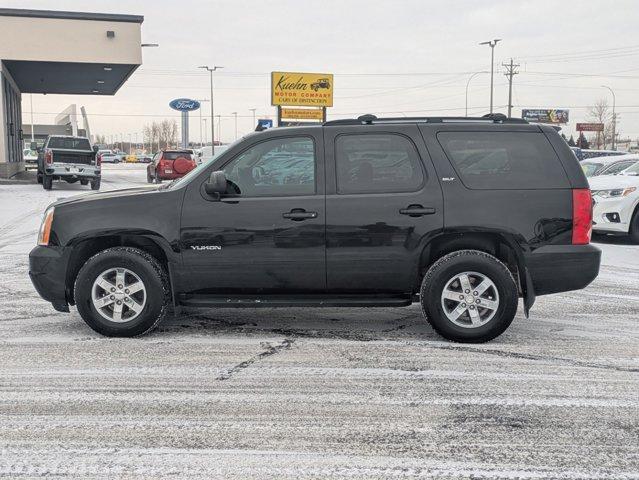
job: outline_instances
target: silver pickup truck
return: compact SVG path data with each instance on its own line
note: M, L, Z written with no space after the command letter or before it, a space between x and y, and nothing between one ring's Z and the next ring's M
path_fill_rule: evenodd
M37 178L45 190L52 190L53 180L61 179L69 183L74 183L78 181L83 185L91 184L91 190L99 190L101 179L101 163L97 145L92 147L88 138L82 137L50 135L42 148L38 150L38 165Z

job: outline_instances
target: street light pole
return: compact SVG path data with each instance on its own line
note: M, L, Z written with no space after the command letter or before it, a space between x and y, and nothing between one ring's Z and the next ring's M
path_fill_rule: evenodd
M490 113L493 114L493 89L494 67L494 49L496 45L502 39L495 39L490 41L482 42L478 45L486 45L490 46L491 50L491 66L490 75L491 73L490 82Z
M213 91L214 93L213 86L213 74L216 70L224 68L223 66L215 66L211 67L207 66L199 66L198 68L206 69L210 74L210 110L211 132L212 145L213 147L215 142L214 129L214 108Z
M604 85L602 85L603 88L607 88L611 93L613 98L612 119L612 150L616 150L616 99L615 94L611 87ZM605 131L604 133L604 138L605 136ZM605 137L604 139L604 144L605 142Z
M469 78L467 82L466 88L465 99L465 116L468 117L468 94L470 81L476 76L483 73L489 73L486 71L480 71L472 74Z
M234 115L235 127L235 140L237 140L237 112L232 112L232 115Z

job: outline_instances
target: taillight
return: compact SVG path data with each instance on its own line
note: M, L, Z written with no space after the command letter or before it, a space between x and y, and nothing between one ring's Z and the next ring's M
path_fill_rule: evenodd
M101 154L97 154L96 157L96 164L97 166L101 166L102 160L102 156Z
M53 159L52 152L50 149L46 149L44 155L44 159L45 163L49 164L49 165L53 163Z
M573 215L572 232L572 245L584 245L590 242L592 230L592 199L590 189L573 189L572 192L573 207L572 211Z

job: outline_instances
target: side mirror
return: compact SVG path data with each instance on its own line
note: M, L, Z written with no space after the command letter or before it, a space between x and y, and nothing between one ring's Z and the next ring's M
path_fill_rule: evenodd
M208 183L207 181L204 185L205 192L209 195L214 196L218 196L227 192L227 181L225 175L223 171L215 171L211 173Z
M99 151L99 147L96 145L94 145L92 149L93 149L93 151L97 153Z

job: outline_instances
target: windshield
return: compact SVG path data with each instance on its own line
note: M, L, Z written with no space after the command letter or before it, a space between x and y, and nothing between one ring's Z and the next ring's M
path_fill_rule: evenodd
M81 150L91 150L91 148L88 138L61 137L50 137L47 147L50 148L68 149Z
M596 163L582 162L580 165L586 176L586 177L590 177L594 175L595 173L602 165L601 163Z
M624 175L639 176L639 162L636 163L630 167L622 171L621 174Z

